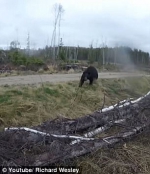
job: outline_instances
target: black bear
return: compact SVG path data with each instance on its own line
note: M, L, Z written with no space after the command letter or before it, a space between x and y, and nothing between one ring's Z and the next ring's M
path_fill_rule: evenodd
M83 73L80 80L79 87L83 87L82 86L84 82L85 81L89 80L91 82L88 84L92 85L94 80L98 79L98 72L95 67L91 66L89 66Z

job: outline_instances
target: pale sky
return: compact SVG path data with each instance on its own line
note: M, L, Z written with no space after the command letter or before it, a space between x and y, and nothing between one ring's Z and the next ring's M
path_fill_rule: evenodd
M0 13L1 11L0 20L0 47L9 46L11 41L18 39L21 44L22 48L26 47L27 41L27 37L28 31L30 34L30 47L38 48L39 47L43 48L46 44L51 45L51 40L52 34L54 27L54 11L53 7L55 3L59 3L63 6L64 12L61 22L60 35L62 38L64 45L75 46L83 46L88 47L92 42L94 47L97 45L97 47L101 46L103 42L108 46L128 46L150 52L150 0L0 0Z

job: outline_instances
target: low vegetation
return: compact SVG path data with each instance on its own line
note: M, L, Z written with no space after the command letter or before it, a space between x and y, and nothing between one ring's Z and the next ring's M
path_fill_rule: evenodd
M34 125L38 125L45 121L49 119L53 119L61 115L65 116L69 118L73 118L80 117L102 108L104 100L104 94L105 96L105 102L104 107L109 106L118 102L118 101L126 99L131 97L133 98L137 98L147 93L150 89L150 78L146 77L131 78L113 79L104 79L98 80L93 86L89 86L86 82L82 88L78 88L78 82L61 83L56 85L47 83L42 85L37 86L33 85L27 86L10 86L0 87L0 128L2 131L5 127L16 126L24 126L29 127ZM114 149L108 149L100 150L78 160L76 160L76 164L82 166L83 173L99 173L104 174L111 173L117 174L146 173L150 173L150 147L149 149L150 140L146 136L142 136L124 145L120 145Z
M14 64L15 65L24 65L26 66L31 65L35 65L39 66L44 64L43 60L42 60L38 58L33 57L35 56L30 57L30 58L25 55L20 53L20 52L16 50L17 51L14 51L10 52L8 56L10 60L10 62Z

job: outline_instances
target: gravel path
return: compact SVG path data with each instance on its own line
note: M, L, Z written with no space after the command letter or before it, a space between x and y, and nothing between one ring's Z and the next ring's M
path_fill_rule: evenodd
M45 82L56 83L62 82L75 81L79 81L81 76L81 73L77 73L75 74L51 74L33 75L19 76L15 76L1 77L0 80L0 86L5 85L11 85L28 84L36 84ZM136 73L116 73L112 72L106 73L103 72L99 73L99 79L102 78L115 78L128 77L143 76L147 76L149 75L144 75Z

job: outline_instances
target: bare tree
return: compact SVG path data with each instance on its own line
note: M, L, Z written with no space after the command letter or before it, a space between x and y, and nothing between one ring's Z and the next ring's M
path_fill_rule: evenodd
M76 60L77 62L78 53L79 45L78 47L74 47L74 64Z
M117 51L118 45L117 43L114 49L115 53L114 58L114 65L116 65L117 61Z
M27 44L27 53L29 57L30 54L30 35L28 31Z
M56 57L55 48L56 36L56 32L58 21L59 23L59 31L58 42L60 42L60 25L61 17L63 13L64 12L63 7L61 4L57 4L57 2L54 6L55 17L54 24L54 28L51 41L52 52L53 54L52 53L54 61Z
M103 69L104 71L104 66L106 62L105 54L105 50L104 50L106 46L106 38L104 43L103 39L102 37L103 52Z
M60 39L60 25L62 18L61 19L63 12L64 14L64 10L62 6L62 5L59 4L59 11L60 9L59 20L58 18L59 22L59 26L58 37L58 48L57 57L59 54L59 48L61 40Z

